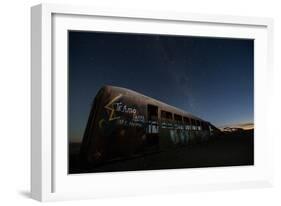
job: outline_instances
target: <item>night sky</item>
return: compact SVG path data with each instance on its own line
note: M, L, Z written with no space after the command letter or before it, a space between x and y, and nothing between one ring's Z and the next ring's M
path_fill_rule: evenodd
M93 100L99 89L104 85L113 85L131 89L164 102L182 109L210 122L218 127L231 124L253 123L253 109L254 44L253 40L240 39L176 36L152 35L116 33L81 32L69 31L69 135L70 141L81 142Z

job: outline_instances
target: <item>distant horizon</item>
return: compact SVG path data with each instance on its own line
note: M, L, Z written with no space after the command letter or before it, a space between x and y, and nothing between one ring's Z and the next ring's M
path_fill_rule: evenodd
M232 123L219 126L218 128L221 129L229 127L230 128L240 128L245 130L254 129L254 122L240 122L238 123Z

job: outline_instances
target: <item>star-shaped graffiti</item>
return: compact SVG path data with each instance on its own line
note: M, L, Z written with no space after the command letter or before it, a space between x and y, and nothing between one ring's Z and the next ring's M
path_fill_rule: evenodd
M105 108L110 111L109 120L110 121L117 119L121 118L119 117L121 116L115 116L115 110L113 105L116 101L122 97L122 94L120 94L114 98L106 105L105 105L104 109Z

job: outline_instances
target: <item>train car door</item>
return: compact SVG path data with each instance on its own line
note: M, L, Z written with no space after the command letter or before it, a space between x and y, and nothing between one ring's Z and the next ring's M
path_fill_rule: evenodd
M151 147L158 147L159 145L159 129L158 112L158 107L153 105L147 105L147 120L146 137L146 146Z

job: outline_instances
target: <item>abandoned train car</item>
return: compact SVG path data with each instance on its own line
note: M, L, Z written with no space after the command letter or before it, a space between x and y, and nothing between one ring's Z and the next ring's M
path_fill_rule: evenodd
M82 161L88 164L95 164L114 159L127 158L152 152L161 151L196 142L207 141L218 129L208 122L182 110L136 92L128 89L111 86L105 86L100 89L95 98L92 106L84 134L80 151L80 157Z

